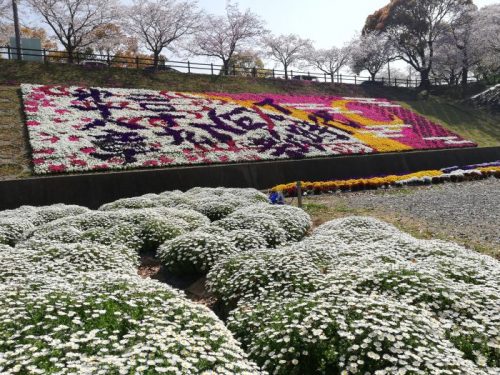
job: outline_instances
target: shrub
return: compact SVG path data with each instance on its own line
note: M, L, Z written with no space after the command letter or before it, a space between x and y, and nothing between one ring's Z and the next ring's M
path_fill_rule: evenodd
M126 245L137 250L144 250L155 249L162 243L195 228L208 224L209 220L197 212L164 208L147 208L145 209L122 209L106 211L96 211L55 221L37 228L30 239L42 241L48 238L65 242L75 242L86 240L107 244L112 244L116 243ZM61 235L63 230L68 235Z
M22 280L29 275L33 274L42 275L57 275L63 277L72 278L77 274L81 272L114 270L124 273L137 274L138 257L136 252L125 247L117 245L108 246L89 242L84 242L72 244L52 243L44 242L37 243L33 241L29 245L33 247L14 248L0 252L0 283L15 279Z
M218 261L229 255L238 251L238 250L230 241L223 237L215 234L210 234L199 231L188 233L166 242L159 247L157 253L163 265L169 270L177 274L186 273L206 273Z
M319 295L289 299L273 299L250 305L240 305L229 317L228 326L252 358L264 369L274 374L292 375L353 373L360 374L369 373L373 374L420 373L481 374L482 370L466 359L446 338L445 332L427 311L389 299L374 296L360 295L347 291L327 289Z
M35 227L32 223L27 220L20 218L13 219L9 218L0 219L0 244L2 244L14 246L16 243L24 238L26 234L33 230Z
M194 188L184 193L177 191L170 191L159 194L148 194L138 197L121 199L101 206L100 210L107 211L127 208L134 209L161 207L166 207L184 209L191 209L197 211L206 216L213 221L221 219L225 217L236 209L240 207L262 202L267 202L267 197L262 193L254 189L201 188Z
M498 296L498 290L488 287L472 285L454 281L448 278L436 269L424 267L420 264L402 265L398 267L377 265L369 269L352 267L343 273L333 272L327 276L327 284L366 295L382 295L406 304L412 305L429 311L439 322L443 328L448 340L464 353L466 358L476 362L498 367L500 363L500 356L495 343L498 332L497 312L500 311L500 300Z
M298 241L302 239L312 227L312 222L310 217L306 212L301 209L296 207L283 205L258 204L241 208L235 211L230 217L243 217L254 214L263 214L272 216L279 224L281 228L285 230L288 241Z
M76 275L72 283L56 278L46 278L40 283L40 277L25 280L25 285L16 284L0 286L0 370L1 374L28 373L133 374L227 373L248 375L260 373L255 365L249 361L229 332L211 311L203 306L188 301L170 287L150 280L142 280L136 276L127 277L104 273Z
M264 214L249 214L245 215L238 215L234 217L231 215L221 220L219 220L213 223L214 226L218 226L228 231L243 229L253 230L261 234L266 241L268 247L274 248L284 244L287 242L287 235L285 230L281 228L279 224L272 216Z
M266 249L267 243L263 236L259 233L253 230L240 229L242 230L236 230L229 232L227 232L226 237L230 242L234 244L237 249L241 251L245 251L261 249Z
M298 293L307 293L318 289L324 276L321 267L317 266L311 257L306 253L285 248L278 250L265 250L249 251L232 255L216 263L207 276L207 285L210 291L223 301L227 306L234 306L239 300L244 299L264 298L270 295L280 294L282 296Z
M62 218L90 211L87 208L73 205L55 204L57 205L36 207L32 206L23 206L17 209L0 211L0 243L15 245L18 241L22 240L27 236L37 227L43 224Z
M333 237L347 244L353 245L357 244L372 243L400 235L400 231L391 225L376 219L368 217L363 217L353 216L330 221L319 226L314 232L314 236L320 236Z

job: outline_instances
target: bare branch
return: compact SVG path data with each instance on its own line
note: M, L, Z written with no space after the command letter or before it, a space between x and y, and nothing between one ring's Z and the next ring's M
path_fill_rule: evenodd
M67 51L69 61L72 62L74 52L82 49L88 46L93 42L92 38L94 31L102 26L111 22L119 16L117 4L114 0L101 1L103 0L26 0L33 10L40 14L46 24L51 28L55 35Z
M204 18L203 25L186 48L193 54L221 59L224 66L224 73L228 74L229 63L234 53L240 51L265 34L264 24L262 20L248 9L244 12L240 11L236 5L229 3L226 7L226 13L224 16L208 15Z

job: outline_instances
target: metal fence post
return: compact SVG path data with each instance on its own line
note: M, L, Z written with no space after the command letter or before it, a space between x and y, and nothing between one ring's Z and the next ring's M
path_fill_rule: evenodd
M301 181L297 181L296 186L297 191L298 207L301 208L302 206L302 190Z
M275 71L273 67L272 72L272 77L275 78Z
M340 74L340 83L342 83L342 74Z
M11 58L11 53L10 48L11 50L10 45L7 45L8 57L9 61Z
M139 58L137 55L135 58L136 68L139 69Z
M327 76L325 72L324 74L324 78L325 84L327 81Z
M354 78L355 85L357 85L357 75L355 75Z
M111 65L111 61L109 51L107 53L107 63L109 67Z
M48 62L47 57L46 49L43 49L43 59L44 63L47 63Z
M211 65L211 74L213 77L214 73L214 70L213 63L209 64Z
M188 73L191 73L190 61L187 62L188 68Z

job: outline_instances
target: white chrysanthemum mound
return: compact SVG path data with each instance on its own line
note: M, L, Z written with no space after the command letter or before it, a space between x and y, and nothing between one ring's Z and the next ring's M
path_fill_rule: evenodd
M239 213L233 217L232 214L225 218L212 223L212 225L222 228L228 231L243 230L241 229L253 230L259 233L265 240L267 244L267 247L274 248L287 243L287 233L273 216L266 214L260 214L258 213L254 214L250 212L243 214Z
M228 326L257 363L274 374L339 374L343 372L355 374L395 374L400 373L423 374L464 374L477 375L485 373L472 362L463 358L461 352L448 341L441 325L425 310L382 297L357 294L354 292L333 288L316 295L285 300L275 300L249 305L242 305L229 316Z
M79 206L73 205L55 204L57 205L36 207L32 206L23 206L17 209L0 211L0 244L6 244L13 245L22 239L38 226L64 217L76 215L90 211L89 209Z
M241 299L265 298L269 296L278 296L283 297L300 293L305 294L316 290L321 287L324 276L324 270L319 262L308 254L300 251L294 251L288 248L276 250L267 250L249 251L233 255L217 263L207 275L207 285L210 291L228 306L233 306Z
M127 247L119 245L104 245L90 242L70 243L47 242L37 243L33 241L15 248L0 252L0 282L5 282L13 280L22 280L30 275L56 275L70 279L81 272L105 271L112 270L126 274L137 274L138 256L136 251Z
M369 217L355 216L334 220L320 225L314 232L314 237L320 237L325 236L331 239L335 239L350 245L357 244L371 243L378 241L397 236L401 233L398 229L391 225L376 219Z
M312 222L310 217L306 212L299 208L291 206L279 205L259 204L241 208L232 213L231 217L236 219L240 217L245 217L249 215L262 214L272 216L286 232L286 237L288 241L298 241L302 239L312 227Z
M111 203L101 206L100 209L106 211L127 208L135 209L153 207L166 207L187 208L197 211L206 216L213 221L221 219L234 211L238 208L258 203L267 202L267 197L262 193L254 189L207 188L194 188L184 193L177 191L170 191L159 194L149 194L139 197L121 199Z
M11 251L13 248L11 246L3 244L0 244L0 254L5 251Z
M212 312L202 305L191 303L170 287L150 280L142 280L136 276L127 277L104 273L76 275L72 283L68 283L66 279L50 278L26 278L22 284L0 284L0 373L7 375L20 373L41 374L199 374L203 373L232 374L259 374L257 367L251 363L228 331Z
M256 231L252 230L243 229L237 230L226 232L225 236L227 240L234 244L235 247L241 251L248 251L252 250L265 249L267 245L266 241L262 235Z
M365 295L383 295L392 299L426 309L440 322L448 340L464 353L466 358L492 366L498 366L498 355L500 331L498 314L500 310L500 300L498 296L498 290L482 285L472 285L450 279L437 270L417 264L398 267L390 266L380 266L371 269L351 267L343 272L333 272L327 276L327 285L335 285L344 290L352 290Z
M494 259L448 242L418 240L385 223L371 218L355 217L335 220L321 226L302 241L279 249L235 254L216 264L206 278L208 286L230 308L237 307L230 315L230 328L241 339L252 358L272 373L295 374L338 373L362 373L391 374L399 372L416 373L498 374L500 370L500 264ZM389 328L391 344L378 336ZM318 340L310 342L308 334L317 332ZM347 304L354 307L350 313L346 308ZM296 354L304 351L309 354Z
M194 231L165 242L157 249L157 254L163 265L170 271L176 274L189 274L206 273L217 262L233 253L237 252L238 248L230 241L221 235L206 233L202 231Z
M122 244L137 250L154 249L162 243L179 235L209 223L208 219L195 211L165 208L128 209L123 209L111 211L95 211L55 221L37 228L28 241L38 241L51 240L63 242L78 242L84 240L107 244Z

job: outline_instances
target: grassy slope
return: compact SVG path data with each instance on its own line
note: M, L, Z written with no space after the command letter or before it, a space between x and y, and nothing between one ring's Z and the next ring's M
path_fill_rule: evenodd
M29 176L31 174L29 150L24 123L22 119L21 102L19 96L19 91L16 87L0 86L0 180Z
M132 69L90 69L62 64L19 63L0 59L0 87L9 92L9 96L16 100L3 103L3 109L16 114L16 120L21 118L19 97L14 94L19 83L59 84L160 89L197 92L244 92L350 96L373 97L383 97L394 100L435 121L466 138L475 141L481 146L500 145L500 116L470 107L450 98L457 94L443 88L437 88L439 96L432 96L427 100L419 100L416 90L403 88L381 87L368 87L343 84L314 83L302 81L288 81L276 79L262 79L159 72L155 74ZM472 87L472 94L485 87ZM4 113L0 112L0 120L7 120ZM0 178L6 175L7 170L3 172L0 167Z

